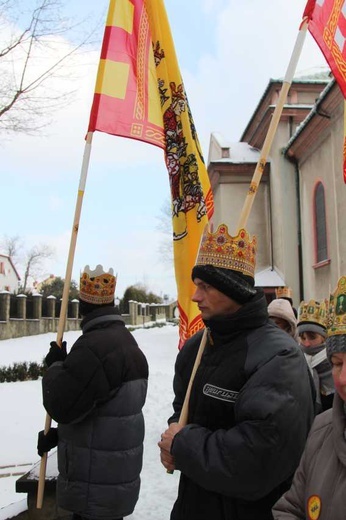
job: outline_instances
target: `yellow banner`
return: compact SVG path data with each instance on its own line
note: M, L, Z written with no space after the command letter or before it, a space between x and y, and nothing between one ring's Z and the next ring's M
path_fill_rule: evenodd
M213 200L210 183L179 68L163 0L111 0L107 20L88 132L99 131L145 141L163 148L169 176L171 193L175 269L180 317L180 346L192 335L204 326L197 305L191 301L194 285L191 279L191 272L196 260L202 234L213 212Z

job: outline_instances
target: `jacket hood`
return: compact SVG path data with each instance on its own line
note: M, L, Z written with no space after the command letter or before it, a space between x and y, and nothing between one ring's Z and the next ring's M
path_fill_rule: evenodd
M289 334L297 341L298 340L297 327L297 320L295 316L291 305L288 300L282 299L273 299L268 306L268 314L270 318L274 317L283 319L289 324L290 330Z

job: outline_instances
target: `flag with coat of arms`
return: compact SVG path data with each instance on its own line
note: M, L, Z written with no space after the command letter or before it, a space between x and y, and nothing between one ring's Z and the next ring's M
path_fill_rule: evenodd
M100 131L153 144L163 149L170 182L175 276L177 285L180 328L180 348L187 339L204 326L197 306L191 299L194 289L191 272L196 260L202 234L213 213L213 197L207 171L177 60L172 37L163 0L110 0L88 132Z

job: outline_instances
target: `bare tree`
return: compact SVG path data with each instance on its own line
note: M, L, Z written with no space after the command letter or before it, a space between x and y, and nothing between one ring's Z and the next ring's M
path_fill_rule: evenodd
M42 265L42 261L53 256L53 250L48 245L42 244L37 246L33 246L26 254L25 259L25 265L24 278L23 283L22 290L25 294L27 287L29 277L36 277Z
M71 69L67 75L66 66L69 62L71 57L83 48L91 39L92 31L87 37L82 36L79 41L73 44L68 39L72 29L76 30L81 24L71 24L61 16L62 4L60 0L38 0L37 7L28 11L28 0L0 0L0 131L32 133L47 125L46 118L54 109L60 108L70 101L74 92L70 84L63 89L56 87L56 80L71 80Z
M170 199L168 198L160 208L161 215L156 218L158 222L156 229L163 234L162 242L159 244L158 251L164 263L172 265L173 263L173 240L172 217L172 212Z
M23 248L23 241L21 237L17 235L15 236L10 236L4 235L0 245L2 249L3 253L10 257L15 266L19 261L20 253Z
M29 249L26 249L22 237L18 236L10 236L4 235L0 243L1 251L8 256L10 256L13 263L19 272L24 272L23 284L21 287L21 291L26 292L29 279L31 278L35 279L40 274L43 262L46 259L52 258L54 254L54 250L46 244L35 245Z

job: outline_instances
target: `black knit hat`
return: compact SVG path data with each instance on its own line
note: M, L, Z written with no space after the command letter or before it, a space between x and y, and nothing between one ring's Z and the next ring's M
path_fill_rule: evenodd
M250 300L256 293L254 286L254 279L250 276L228 269L215 267L212 265L196 265L192 271L192 280L199 278L235 301L240 304L243 304Z
M235 236L230 235L226 224L220 224L214 233L206 227L203 235L197 258L196 263L192 271L192 280L199 278L234 300L240 304L246 303L250 298L256 294L254 287L255 257L256 258L257 241L255 236L251 237L245 229L241 228Z

